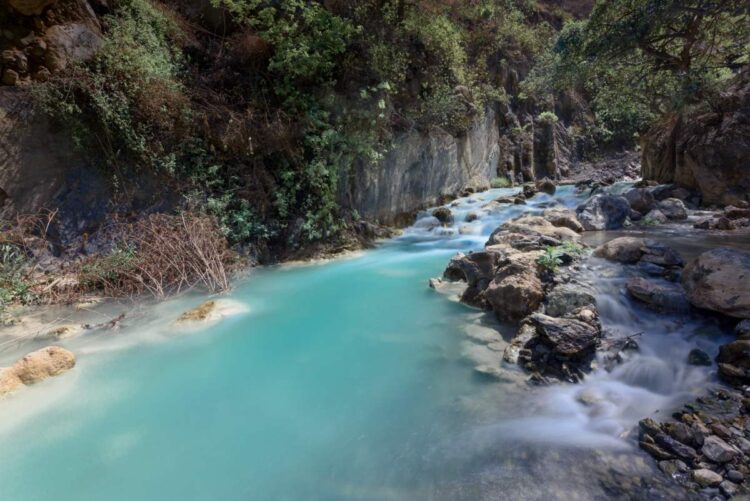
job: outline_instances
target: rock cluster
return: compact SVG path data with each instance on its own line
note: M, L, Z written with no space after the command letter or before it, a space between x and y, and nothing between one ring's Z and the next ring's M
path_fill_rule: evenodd
M691 198L693 194L689 191L667 185L659 185L655 186L638 186L625 193L624 197L629 203L631 210L629 217L631 221L642 221L652 224L664 224L670 221L679 221L687 219L688 213L684 200Z
M71 369L75 366L75 356L70 352L60 347L51 346L28 354L11 366L0 370L0 397L16 391L26 386L35 384L51 377L56 376Z
M648 417L639 422L639 443L641 448L657 460L659 468L686 488L698 491L709 498L732 498L738 495L746 495L750 492L746 480L750 474L750 417L748 413L750 400L738 391L730 389L721 389L712 391L673 414L674 421L660 423Z
M709 217L702 218L695 223L694 227L699 229L722 230L735 230L750 226L750 205L746 202L738 202L737 206L730 205L726 207L721 211L714 214Z
M87 2L80 2L75 6L56 9L57 0L9 0L15 29L2 31L6 34L4 42L0 43L0 84L10 86L23 84L32 80L45 81L54 73L63 69L72 63L91 59L96 53L103 43L100 24Z
M452 259L444 273L444 279L451 281L465 281L467 286L460 298L462 302L494 312L498 319L505 322L520 322L520 328L502 356L506 362L519 364L533 374L534 381L543 381L547 376L576 382L590 366L601 332L593 291L573 281L569 273L557 273L541 264L543 255L550 253L563 266L572 264L578 259L582 249L576 243L583 228L573 211L556 208L545 210L541 216L524 216L507 222L492 233L484 250L466 255L460 253Z

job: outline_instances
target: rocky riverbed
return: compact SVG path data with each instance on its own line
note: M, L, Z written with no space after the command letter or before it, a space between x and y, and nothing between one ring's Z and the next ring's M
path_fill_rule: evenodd
M750 463L750 427L746 430L750 390L750 337L748 319L750 315L750 252L746 201L714 211L699 210L699 198L689 191L669 186L624 186L607 189L581 184L579 189L591 193L575 209L551 206L533 214L523 214L497 227L481 251L456 255L449 263L442 278L431 281L432 288L445 288L447 283L465 282L459 301L493 313L499 321L517 326L507 343L488 344L490 350L502 351L502 358L481 360L475 371L505 381L511 366L517 363L528 375L528 384L580 383L601 377L598 371L627 373L629 378L645 381L655 377L646 366L640 368L631 361L644 358L640 342L651 333L618 331L609 314L603 323L598 308L611 308L612 297L602 294L600 272L607 269L619 284L618 291L636 310L644 309L678 325L704 324L694 332L714 325L714 339L674 351L677 365L706 368L704 383L690 385L698 397L691 399L685 394L649 411L659 419L643 415L639 426L622 433L656 459L660 471L699 498L732 498L750 492L745 481ZM734 328L738 340L721 346L714 365L714 350ZM580 393L579 398L595 408L601 395ZM685 258L671 241L681 246L680 238L690 241ZM508 197L495 201L500 204L520 203L516 198ZM526 199L534 197L534 188L526 188L521 196ZM734 237L729 248L723 235L731 231ZM451 220L450 214L442 214L444 222Z

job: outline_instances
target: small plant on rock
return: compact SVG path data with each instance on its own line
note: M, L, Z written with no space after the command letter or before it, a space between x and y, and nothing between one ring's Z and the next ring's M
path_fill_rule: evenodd
M561 250L557 247L550 247L545 248L545 253L537 258L537 264L545 270L549 271L554 273L563 263L561 256Z

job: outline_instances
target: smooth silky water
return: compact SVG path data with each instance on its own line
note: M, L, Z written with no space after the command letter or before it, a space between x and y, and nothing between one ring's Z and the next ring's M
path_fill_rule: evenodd
M190 331L173 324L180 312L207 299L196 295L131 310L121 330L96 332L62 343L79 356L75 370L15 395L0 404L0 500L313 500L522 499L600 499L620 492L654 495L669 491L626 435L638 419L688 398L711 375L710 370L688 367L683 361L694 344L714 354L723 334L720 327L697 319L652 314L630 303L622 294L623 268L592 260L587 271L596 276L602 320L620 336L641 332L641 351L612 372L597 370L582 385L528 386L520 370L508 366L508 378L499 382L484 381L472 368L484 358L498 360L480 341L501 331L507 339L513 331L495 324L490 316L456 303L454 293L439 294L427 287L428 278L440 275L453 253L481 248L490 232L506 219L551 205L575 206L580 200L571 187L561 187L555 197L539 195L527 206L505 206L482 212L484 203L517 190L492 190L457 202L455 227L438 229L426 212L402 237L383 243L378 249L324 263L259 269L240 282L228 297L234 310L223 321ZM6 348L0 361L6 364L30 347ZM470 224L460 223L471 210L484 216ZM100 313L105 316L122 310L117 304Z

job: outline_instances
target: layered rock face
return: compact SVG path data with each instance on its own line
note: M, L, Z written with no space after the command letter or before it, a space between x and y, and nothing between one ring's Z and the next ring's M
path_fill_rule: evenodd
M378 165L358 165L340 197L343 204L355 209L365 218L385 224L397 224L403 216L427 205L438 205L439 201L447 196L454 196L466 190L481 190L489 188L491 180L497 176L499 132L495 113L490 110L478 121L464 137L455 137L443 131L424 134L415 131L407 134L399 139L391 150Z
M703 205L730 205L749 200L750 194L750 70L746 70L735 85L722 94L717 104L711 109L694 110L681 117L675 117L642 137L642 174L644 179L655 180L661 183L672 183L685 188L696 189L701 193Z

